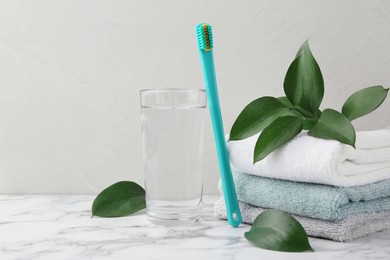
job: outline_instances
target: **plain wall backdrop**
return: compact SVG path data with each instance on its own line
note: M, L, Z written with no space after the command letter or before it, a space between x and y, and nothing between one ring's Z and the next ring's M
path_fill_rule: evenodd
M215 47L214 52L222 111L226 133L239 113L250 101L265 95L281 96L284 76L300 45L307 39L322 70L325 82L325 95L321 108L331 107L339 110L344 101L354 92L362 88L379 84L390 87L390 1L340 0L270 1L222 1L136 0L110 1L80 0L76 1L40 0L0 0L0 194L81 194L96 193L118 180L132 180L142 184L144 180L142 158L139 95L140 88L204 88L194 28L199 22L207 22L213 25ZM205 193L217 193L218 169L210 122L207 118L205 141ZM353 123L357 130L373 129L390 125L390 102L388 99L377 111Z

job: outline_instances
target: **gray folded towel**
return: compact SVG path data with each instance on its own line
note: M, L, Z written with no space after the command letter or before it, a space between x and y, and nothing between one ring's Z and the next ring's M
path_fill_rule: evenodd
M337 241L348 241L381 231L388 229L390 229L390 211L378 211L380 212L364 213L354 215L350 215L338 222L328 221L316 219L295 215L293 215L301 224L304 228L309 236L326 238ZM256 207L246 203L239 202L242 218L244 223L252 224L255 219L264 209L259 207ZM221 219L227 219L225 206L223 198L220 198L215 204L214 208L216 216Z

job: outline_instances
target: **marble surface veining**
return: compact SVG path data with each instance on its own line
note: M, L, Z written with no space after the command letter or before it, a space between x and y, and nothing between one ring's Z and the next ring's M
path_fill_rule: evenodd
M84 196L0 196L0 259L106 259L165 259L174 260L211 259L215 260L224 259L289 259L293 260L318 259L390 259L390 230L376 234L347 243L341 243L320 239L310 238L310 242L316 253L284 253L265 250L252 246L242 235L250 228L247 224L235 229L230 227L225 221L221 221L214 218L210 206L216 197L205 197L209 207L205 209L204 220L199 224L187 227L173 227L169 228L148 223L144 212L132 216L120 218L92 218L90 209L94 196Z

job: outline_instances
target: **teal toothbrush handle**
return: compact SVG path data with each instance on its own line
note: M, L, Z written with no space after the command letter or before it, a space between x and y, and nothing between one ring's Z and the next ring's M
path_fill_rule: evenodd
M205 81L206 89L214 136L216 144L219 165L223 190L227 213L228 221L229 224L234 227L238 227L242 220L234 184L226 145L226 141L224 135L223 125L219 101L214 68L214 63L212 51L205 52L200 50L201 61L202 60L203 73Z

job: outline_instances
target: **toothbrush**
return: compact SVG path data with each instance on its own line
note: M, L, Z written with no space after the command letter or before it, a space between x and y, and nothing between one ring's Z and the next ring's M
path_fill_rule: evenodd
M234 227L238 227L242 220L235 189L231 171L224 133L222 119L219 102L218 93L215 74L213 54L213 39L211 26L202 22L196 28L199 49L202 65L205 83L213 129L214 137L216 145L221 178L227 214L229 224Z

